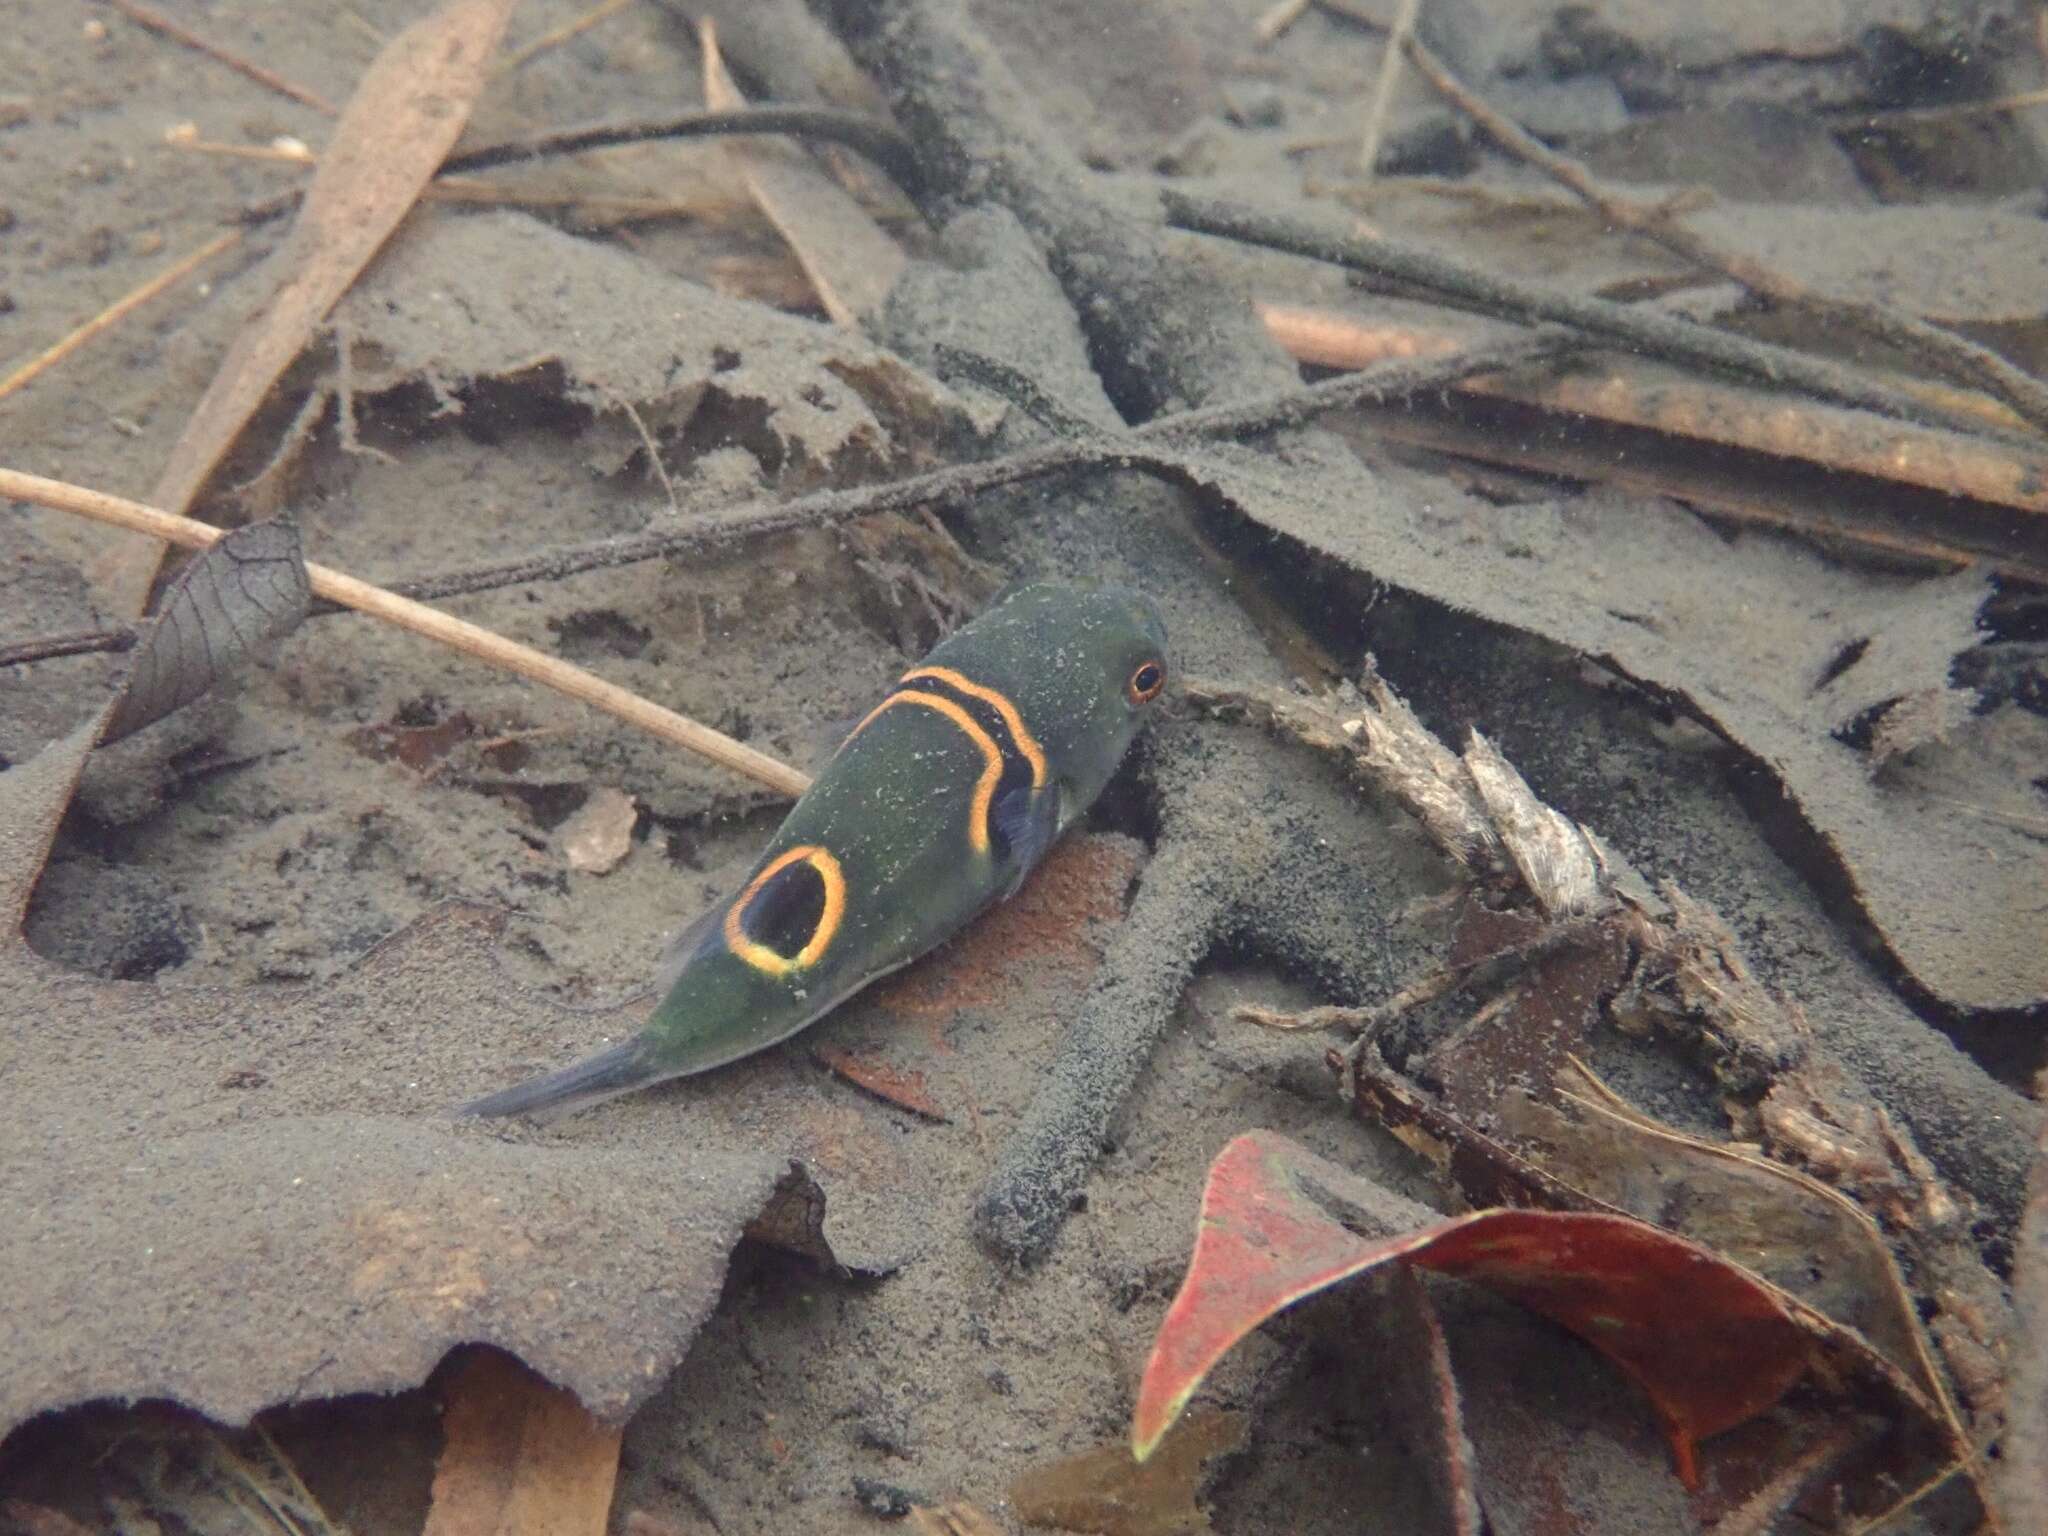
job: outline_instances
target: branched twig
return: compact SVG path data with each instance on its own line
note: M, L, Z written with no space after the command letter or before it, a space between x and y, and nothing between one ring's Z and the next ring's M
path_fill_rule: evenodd
M1081 468L1159 468L1159 445L1180 440L1243 437L1301 424L1331 410L1390 401L1443 386L1470 375L1520 366L1564 351L1572 340L1565 332L1540 332L1448 356L1395 361L1264 398L1164 416L1127 431L1058 440L999 458L963 464L876 485L825 491L784 501L762 500L673 522L657 531L546 550L515 560L386 585L383 590L393 597L421 602L538 582L695 552L729 542L844 522L879 514L957 505L994 489ZM135 642L133 629L27 639L0 650L0 666L96 651L125 650ZM36 499L10 487L29 483L56 484L0 469L0 494ZM315 606L314 615L341 611L350 604L336 602Z
M1553 321L1625 343L1636 351L1726 372L1906 420L1930 421L1981 431L1981 422L1952 418L1845 365L1627 305L1516 282L1423 249L1375 236L1340 233L1325 225L1168 189L1161 192L1169 223L1175 227L1309 257L1418 288L1470 310L1525 322Z
M1465 114L1506 152L1543 172L1578 196L1610 225L1647 237L1689 262L1723 274L1771 302L1815 309L1854 325L1876 339L1919 358L1948 377L1997 396L2035 426L2048 428L2048 386L1992 351L1914 316L1880 306L1828 295L1744 253L1720 245L1680 223L1665 205L1635 202L1605 189L1585 165L1547 146L1463 84L1413 32L1398 40L1411 63L1430 85Z

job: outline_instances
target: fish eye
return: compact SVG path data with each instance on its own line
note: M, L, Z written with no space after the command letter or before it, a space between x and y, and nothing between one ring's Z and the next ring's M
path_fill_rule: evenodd
M1159 660L1148 660L1135 669L1126 685L1127 696L1132 705L1141 705L1156 697L1162 691L1165 681L1165 668Z

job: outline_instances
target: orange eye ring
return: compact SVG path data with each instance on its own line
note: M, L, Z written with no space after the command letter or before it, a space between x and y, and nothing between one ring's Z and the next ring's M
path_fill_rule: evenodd
M1127 683L1126 688L1127 698L1134 706L1146 703L1158 696L1167 681L1164 663L1156 658L1146 661L1136 668Z

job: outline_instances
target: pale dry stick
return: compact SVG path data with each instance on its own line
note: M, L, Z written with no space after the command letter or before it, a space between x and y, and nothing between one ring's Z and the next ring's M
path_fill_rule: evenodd
M279 144L263 145L245 145L187 137L166 135L166 143L171 147L191 152L271 163L282 163L297 166L311 166L317 163L317 157L308 147L286 148Z
M809 787L809 778L791 766L572 665L472 624L335 570L308 562L305 568L313 594L430 638L498 669L518 675L579 700L792 798ZM223 529L69 483L0 468L0 498L24 501L81 516L191 548L206 548L224 535Z
M503 77L523 67L541 54L560 46L631 6L636 0L603 0L600 5L557 27L507 56L495 72L498 77Z
M1830 295L1743 252L1720 244L1686 226L1665 203L1642 203L1617 195L1602 185L1585 165L1545 145L1465 85L1420 39L1410 34L1401 49L1430 86L1465 114L1504 150L1563 185L1614 226L1652 240L1688 262L1721 273L1775 304L1803 307L1831 315L1882 342L1900 348L1952 378L1995 394L2037 429L2048 429L2048 385L1990 349L1910 314L1877 304Z
M242 240L242 231L232 230L218 236L153 277L0 380L0 400L11 395L133 312Z
M338 116L339 108L315 92L294 82L215 43L161 12L136 0L109 0L115 8L137 24L210 57L263 86L330 116Z
M1405 45L1413 33L1420 7L1420 0L1402 0L1392 23L1360 140L1356 169L1360 177L1370 180L1374 173L1394 93L1398 83Z
M1585 369L1536 377L1473 376L1453 385L1456 390L1817 464L2048 516L2048 458L1969 435L1885 419L1867 423L1827 406L1790 407L1702 379L1663 380L1625 360L1600 373ZM1451 355L1465 344L1455 332L1368 321L1341 312L1257 301L1254 306L1270 336L1299 362L1350 371L1388 360ZM1989 399L1911 380L1893 379L1937 409L2004 408Z
M1271 44L1292 27L1309 8L1311 0L1278 0L1254 22L1253 32L1262 46Z

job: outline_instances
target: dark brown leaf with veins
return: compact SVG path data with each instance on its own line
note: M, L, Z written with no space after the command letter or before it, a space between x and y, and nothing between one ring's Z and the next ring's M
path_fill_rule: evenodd
M100 746L119 741L198 699L266 643L294 630L310 609L310 589L296 528L286 519L272 519L232 531L187 565L165 591L157 614L137 645L123 691L102 733Z

